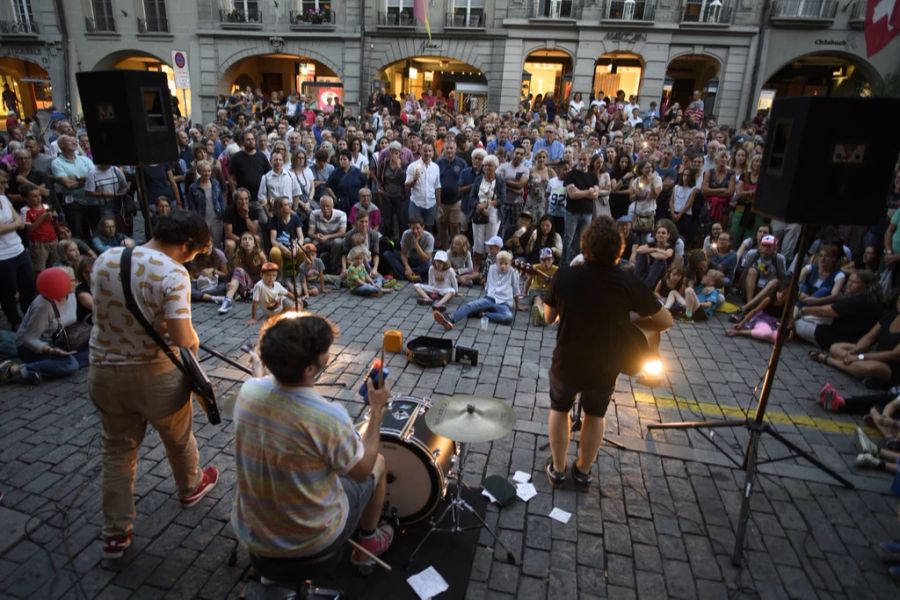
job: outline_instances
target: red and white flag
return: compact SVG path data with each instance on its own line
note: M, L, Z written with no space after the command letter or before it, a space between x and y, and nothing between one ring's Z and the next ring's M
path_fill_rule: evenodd
M413 0L413 9L414 19L425 26L429 42L431 41L431 35L428 9L429 11L429 0Z
M868 0L866 11L865 26L864 30L867 49L867 57L870 57L882 50L900 31L900 0Z

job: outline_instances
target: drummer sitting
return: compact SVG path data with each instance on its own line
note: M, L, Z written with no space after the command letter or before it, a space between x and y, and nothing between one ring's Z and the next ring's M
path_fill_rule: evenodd
M369 383L370 424L361 439L343 405L323 399L314 389L316 375L326 367L337 331L330 322L320 316L289 313L274 317L263 328L259 345L260 359L271 375L247 380L240 389L234 410L236 479L237 487L231 523L239 540L248 548L252 563L265 578L291 583L293 573L314 558L334 555L356 531L359 544L373 555L380 555L390 547L394 535L391 525L379 525L386 489L384 460L379 451L382 416L390 394L384 386L377 390ZM350 560L362 570L371 569L374 561L356 548Z

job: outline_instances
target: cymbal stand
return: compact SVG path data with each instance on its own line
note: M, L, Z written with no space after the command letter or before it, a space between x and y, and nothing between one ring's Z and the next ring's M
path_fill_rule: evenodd
M466 443L459 442L457 455L453 457L456 483L456 488L444 510L438 518L431 521L431 527L410 555L406 566L407 570L411 567L414 557L432 534L441 531L455 533L484 528L492 535L495 540L507 553L506 559L509 564L516 565L514 555L500 539L492 527L483 519L469 502L462 498L462 489L466 486L463 481L463 468L468 449ZM480 524L462 527L462 515L465 511L476 517ZM449 526L442 527L441 523L449 516Z

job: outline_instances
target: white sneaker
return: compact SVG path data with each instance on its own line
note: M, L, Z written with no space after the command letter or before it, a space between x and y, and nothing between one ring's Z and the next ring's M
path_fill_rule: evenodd
M857 442L861 452L877 457L879 456L880 450L879 446L867 436L865 432L861 428L857 427L856 430Z
M216 304L222 304L227 298L224 296L211 296L210 298L211 302L215 303Z
M880 459L870 454L866 453L862 453L857 456L855 463L856 467L861 468L879 468L881 463Z
M224 314L228 313L231 309L233 305L233 300L226 297L223 301L218 311L219 314Z

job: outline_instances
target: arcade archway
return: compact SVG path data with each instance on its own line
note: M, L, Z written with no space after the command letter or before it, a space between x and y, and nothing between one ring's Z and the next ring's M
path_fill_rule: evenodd
M487 78L478 68L457 59L439 56L418 56L390 63L378 71L378 78L394 96L412 93L419 99L427 88L437 95L439 91L441 96L448 99L452 91L459 103L457 107L467 108L467 96L473 96L478 105L471 105L469 109L485 108L487 96Z
M257 89L268 95L274 92L281 92L286 95L296 91L310 97L316 104L325 96L340 96L343 100L343 85L338 75L327 65L317 60L302 55L273 53L251 56L237 61L226 70L219 84L221 93L230 93L248 88Z
M132 51L121 51L109 55L100 60L93 70L121 69L160 72L165 73L172 98L177 99L179 109L182 115L191 115L191 89L178 90L175 86L174 72L171 66L157 57L147 53Z
M49 73L43 68L36 64L16 58L5 58L0 58L0 87L3 91L2 114L4 123L8 112L14 110L20 119L33 116L36 110L49 108L52 104L52 88Z
M551 91L557 102L568 98L572 90L573 59L567 52L556 49L540 49L530 52L526 57L523 68L523 75L522 94L526 97L530 94L535 97L540 94L544 96Z
M720 62L709 55L695 54L690 54L678 57L671 61L667 68L663 91L661 106L670 106L676 102L684 109L690 103L694 91L699 91L704 101L706 115L714 114L715 108L715 101L718 91L718 78L720 70Z
M875 70L861 59L849 55L831 52L806 54L794 59L777 70L764 84L761 99L765 98L769 104L774 96L857 96L866 87L879 81L880 77ZM760 108L768 108L763 104Z
M636 54L624 52L615 52L605 54L598 58L595 65L592 89L594 96L601 99L605 96L614 98L619 90L623 91L626 97L639 95L644 65L642 57Z

